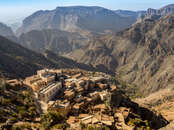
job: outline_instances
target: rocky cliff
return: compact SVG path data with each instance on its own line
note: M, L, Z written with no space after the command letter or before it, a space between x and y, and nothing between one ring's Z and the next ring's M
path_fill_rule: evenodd
M57 54L64 55L62 54L66 54L75 50L81 48L87 44L89 38L85 37L78 33L74 33L62 31L54 29L50 29L46 30L42 30L40 31L34 30L29 32L21 35L18 39L18 41L20 44L21 45L32 50L39 52L43 52L47 49L48 49Z
M110 31L119 31L128 27L133 23L137 20L136 19L132 17L124 17L120 16L113 11L100 7L95 7L77 6L74 6L70 7L58 7L54 10L47 11L49 10L43 11L43 10L36 12L30 16L25 19L24 19L22 27L17 31L18 36L20 34L28 32L32 30L53 29L57 29L70 32L97 32L102 33L109 30Z
M174 4L169 4L171 5L168 5L159 9L155 9L149 8L147 11L147 16L159 15L162 16L174 13Z

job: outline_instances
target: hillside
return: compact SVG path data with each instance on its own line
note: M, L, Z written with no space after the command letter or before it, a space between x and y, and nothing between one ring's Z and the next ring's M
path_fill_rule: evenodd
M103 33L106 31L119 31L128 27L137 20L133 17L124 17L120 16L113 11L101 7L97 7L93 6L92 7L84 6L71 6L69 7L58 7L54 10L49 10L43 11L43 10L36 12L30 16L24 19L22 27L18 29L17 33L18 37L20 34L28 32L32 30L54 29L57 29L70 32L78 32L87 33L92 32L99 33Z
M93 67L82 64L80 64L69 59L58 56L54 54L54 59L56 56L56 60L49 57L47 59L46 54L49 55L50 53L49 51L45 52L45 54L43 55L29 50L24 48L21 46L15 43L10 41L5 38L0 36L0 60L1 62L0 67L0 71L6 75L12 77L17 77L22 78L33 74L37 71L36 70L43 68L80 68L90 70L94 70L94 68Z
M0 23L0 35L3 36L14 36L14 34L11 28L6 25L2 23Z
M0 117L0 129L10 129L13 124L17 122L27 121L30 122L34 122L35 118L38 117L39 117L39 113L35 103L32 97L32 93L27 90L26 88L19 86L11 86L5 83L5 80L0 79Z
M61 54L60 55L68 53L80 48L84 47L88 42L88 40L89 38L83 36L78 33L72 33L58 30L52 29L53 30L49 29L50 30L40 30L42 31L34 30L29 32L21 35L18 39L18 42L23 46L30 49L35 51L38 52L43 52L47 49L51 50L52 51L57 54Z
M174 34L173 30L174 26L174 15L171 15L160 18L159 20L147 19L142 22L133 25L129 28L114 35L107 35L93 39L88 46L87 49L82 50L80 55L77 51L69 55L77 61L88 64L92 64L95 66L103 66L114 72L116 71L125 81L135 84L139 87L144 94L148 94L149 92L153 92L158 90L164 88L172 87L173 82L173 62L174 56L173 58L174 49L173 51L174 45L173 43L174 39Z

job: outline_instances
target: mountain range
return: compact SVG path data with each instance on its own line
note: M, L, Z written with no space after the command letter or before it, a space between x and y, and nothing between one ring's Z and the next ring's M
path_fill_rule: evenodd
M74 33L62 31L54 29L48 29L46 30L33 30L24 34L23 34L18 38L18 42L23 46L32 50L39 52L43 52L47 49L51 50L52 51L57 54L61 55L66 54L83 47L84 46L88 43L88 41L89 37L85 37L81 35L78 33Z
M17 36L19 36L23 33L25 33L33 30L54 29L71 32L81 32L85 33L85 34L90 32L101 33L112 32L110 31L116 32L124 29L135 23L137 19L144 17L150 17L158 15L158 16L162 16L170 14L174 12L174 4L170 4L159 9L154 9L150 8L146 11L141 11L119 10L110 10L102 7L94 6L76 6L58 7L54 10L42 10L38 11L27 17L23 20L23 23L20 28L20 23L16 23L12 24L12 22L10 25L13 29L15 32L17 29Z
M115 10L114 12L119 15L125 17L132 17L139 18L139 16L147 14L146 13L146 11L137 11L123 10Z
M17 32L18 38L10 37L6 37L9 39L19 43L23 46L34 51L42 52L47 49L49 49L55 53L61 55L65 55L78 49L85 48L87 45L89 40L99 35L106 34L119 31L128 27L132 24L136 22L138 15L146 13L143 11L136 12L120 10L116 11L109 10L101 7L96 7L74 6L71 7L58 7L54 10L48 11L39 11L24 19L22 27L19 28Z
M41 10L24 19L22 27L18 29L17 34L18 35L28 32L32 30L54 29L58 29L63 31L74 32L93 32L102 33L110 31L119 31L128 27L137 20L136 19L135 17L123 17L114 12L114 11L100 7L92 6L89 7L85 6L71 6L69 7L58 7L54 10L47 10L45 11Z
M173 5L169 5L159 9L162 13L161 16L156 19L148 16L155 16L156 14L143 11L138 11L138 12L122 10L113 11L100 7L86 7L82 6L64 7L58 7L54 10L50 11L39 11L26 18L23 22L22 27L18 30L21 34L15 41L24 47L33 50L29 53L34 53L38 52L43 53L47 50L55 55L63 55L79 63L86 64L91 67L92 66L100 70L104 70L106 72L119 74L126 81L142 87L140 87L142 92L147 93L156 91L162 88L169 87L173 81L171 71L170 69L173 64L171 60L173 52L173 16L172 11ZM139 22L134 23L139 17L143 16L146 17ZM113 33L102 33L109 29ZM124 27L120 25L119 21L124 24ZM125 22L121 22L122 19ZM164 11L169 10L171 11Z
M90 41L90 44L84 49L79 50L71 53L68 57L73 57L74 60L87 64L91 64L95 66L104 66L110 70L118 74L126 81L138 85L144 93L148 94L149 92L153 92L163 88L171 87L174 81L173 77L173 73L174 73L172 68L174 64L173 65L174 43L174 14L162 17L158 20L149 19L145 19L143 22L132 25L131 27L123 31L113 34L98 37Z

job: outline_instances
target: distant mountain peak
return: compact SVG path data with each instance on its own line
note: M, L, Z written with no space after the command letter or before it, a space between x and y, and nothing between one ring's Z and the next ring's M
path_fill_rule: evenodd
M52 10L41 10L36 12L28 17L24 19L22 27L17 31L19 35L23 33L26 33L32 30L54 29L58 29L63 31L74 32L88 32L103 33L107 30L114 31L119 31L128 27L136 21L136 17L123 17L117 14L113 11L102 7L96 6L66 6L64 7L57 7L56 9Z
M161 9L166 8L174 8L174 4L170 4L168 5L161 8Z
M97 9L102 8L104 9L104 7L96 6L88 6L79 5L75 6L60 6L56 7L56 9L63 8L73 8L71 9L75 8L73 9L84 8L91 8L89 9L94 8L96 9L99 8Z

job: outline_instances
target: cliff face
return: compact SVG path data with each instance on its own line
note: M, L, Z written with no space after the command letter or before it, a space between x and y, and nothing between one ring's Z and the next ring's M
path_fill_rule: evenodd
M24 19L22 27L17 31L18 36L20 34L28 32L32 30L53 29L57 29L70 32L97 32L102 33L109 30L112 31L120 31L120 30L128 27L133 23L137 20L136 19L132 17L123 17L118 15L113 11L100 7L93 7L77 6L74 6L70 7L58 7L54 10L48 11L39 11Z
M58 7L54 10L48 11L39 11L24 19L22 27L17 31L19 37L17 40L10 38L12 40L19 43L23 46L30 49L38 52L42 52L48 49L52 51L57 54L64 55L86 47L88 45L88 41L94 37L104 33L105 34L119 31L128 27L136 21L138 13L131 13L123 11L119 12L110 10L100 7L95 7L75 6L70 7ZM125 15L128 13L130 15Z
M144 13L140 13L140 14L136 22L137 23L139 23L143 21L144 20L152 19L155 20L159 19L164 16L171 14L173 14L174 12L174 4L170 4L170 5L165 6L159 9L151 9L153 8L146 9L148 10Z
M52 51L57 54L65 54L73 51L74 50L81 48L86 44L87 44L88 38L84 37L77 33L73 33L57 30L44 30L40 31L34 30L27 33L21 35L18 40L21 45L32 50L39 52L43 52L47 49L51 50Z
M146 13L146 11L136 11L122 10L115 10L114 12L119 15L125 17L133 17L137 18L141 15L145 15Z
M162 16L174 13L174 4L169 4L171 5L168 5L160 9L153 9L149 8L147 11L147 16L157 15L161 15Z
M148 92L153 92L166 87L170 87L173 81L173 72L172 68L173 64L174 44L174 34L173 30L174 26L174 15L169 15L162 18L158 20L148 19L136 24L129 28L114 35L108 35L96 38L97 39L92 40L87 49L83 50L79 56L74 52L71 56L78 61L84 63L91 64L105 68L105 67L114 72L116 71L121 75L124 80L135 84L139 86L144 93L148 94Z

